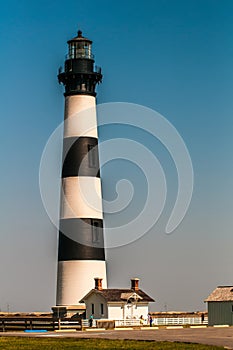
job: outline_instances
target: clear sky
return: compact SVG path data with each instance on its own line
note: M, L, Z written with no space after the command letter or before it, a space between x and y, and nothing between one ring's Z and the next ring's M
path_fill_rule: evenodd
M140 239L129 245L107 250L108 277L109 287L128 287L130 277L140 277L141 287L156 300L152 310L201 310L205 308L203 301L217 285L233 284L232 230L233 186L233 168L232 163L233 133L233 44L233 2L229 0L203 0L87 1L48 1L10 0L0 4L1 48L1 121L0 138L1 142L0 255L0 310L21 311L49 310L55 303L57 244L57 233L47 216L40 198L39 183L39 165L42 152L49 136L63 119L63 88L57 84L57 69L63 64L67 48L66 41L76 35L77 29L82 29L84 35L93 40L93 49L97 64L102 67L104 77L102 85L98 89L98 103L113 102L130 102L152 108L167 118L176 128L185 141L193 162L195 182L192 202L185 218L172 235L165 235L164 229L177 187L176 173L168 158L164 163L164 171L168 181L168 199L165 212L158 224ZM114 162L102 169L103 193L104 198L114 198L116 181L133 173L123 162L114 166ZM125 137L129 131L124 127L103 128L99 132L101 141L114 137ZM154 143L144 134L135 133L135 137L156 153ZM117 217L105 217L109 222ZM164 150L159 150L162 159Z

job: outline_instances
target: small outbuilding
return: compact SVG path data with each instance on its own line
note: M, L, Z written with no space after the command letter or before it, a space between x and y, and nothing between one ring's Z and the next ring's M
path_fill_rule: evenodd
M218 325L233 325L233 286L218 286L208 297L205 301L208 305L208 324L209 326Z
M88 319L92 317L96 319L122 320L129 319L142 319L147 320L148 314L148 310L149 302L155 302L152 298L139 288L139 279L135 278L131 279L131 288L125 289L102 289L102 279L98 278L95 278L95 288L85 295L80 302L84 302L86 306L86 316Z

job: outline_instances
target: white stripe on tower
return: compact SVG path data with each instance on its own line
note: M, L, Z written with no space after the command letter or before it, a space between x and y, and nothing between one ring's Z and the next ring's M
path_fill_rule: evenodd
M64 72L60 71L58 77L65 87L65 119L63 149L62 183L59 240L58 265L57 296L57 305L78 305L81 298L93 288L93 281L95 277L103 278L103 288L107 288L106 268L103 233L103 219L101 185L99 169L98 140L96 113L96 98L95 87L102 79L101 70L94 71L93 67L94 61L91 52L91 41L83 37L79 30L78 36L68 42L69 46L68 58L65 62Z

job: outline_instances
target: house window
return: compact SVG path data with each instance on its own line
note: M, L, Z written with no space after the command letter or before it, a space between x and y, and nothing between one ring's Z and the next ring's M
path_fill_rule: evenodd
M100 239L100 222L95 220L92 220L92 242L94 243L98 243Z
M94 315L94 304L92 302L91 307L91 314Z
M231 310L233 313L233 306L232 304L231 307L232 310Z
M93 167L93 168L97 167L97 157L96 150L97 150L95 146L90 144L88 146L88 157L89 167Z
M102 302L100 305L100 311L101 315L104 315L104 305Z

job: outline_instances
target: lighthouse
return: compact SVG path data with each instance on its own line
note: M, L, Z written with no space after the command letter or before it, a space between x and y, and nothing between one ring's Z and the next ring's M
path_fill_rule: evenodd
M64 306L79 305L79 301L87 292L93 288L93 280L98 277L102 279L104 288L107 288L105 253L104 247L102 197L99 164L97 123L96 114L96 87L102 80L101 68L94 66L94 57L92 53L92 41L82 36L82 32L78 30L78 35L72 39L68 41L68 52L63 68L59 69L58 79L65 87L64 133L63 144L63 154L61 178L60 220L59 231L57 289L57 306Z

